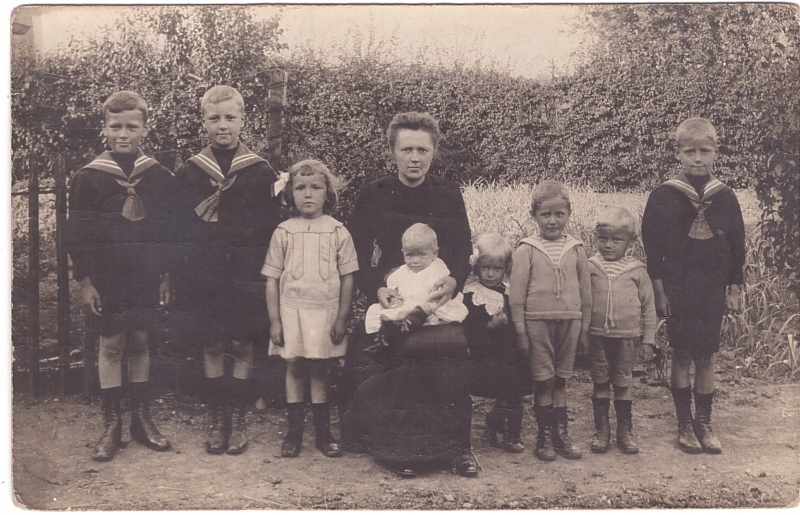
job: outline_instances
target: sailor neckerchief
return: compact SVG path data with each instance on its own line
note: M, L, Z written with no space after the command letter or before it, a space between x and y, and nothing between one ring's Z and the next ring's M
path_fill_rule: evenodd
M695 218L689 231L688 236L693 239L700 240L706 240L713 237L713 232L710 227L705 216L705 212L711 204L713 195L726 189L726 185L711 175L704 186L702 192L702 196L697 193L693 186L681 173L675 178L668 180L664 184L669 186L684 194L690 201L696 212Z
M218 222L218 206L221 193L233 185L237 177L237 172L256 163L262 162L267 163L264 159L249 150L244 144L240 142L233 157L230 168L226 174L223 173L209 145L198 154L188 158L209 176L211 183L216 189L214 193L196 206L195 211L200 218L207 222Z
M135 188L142 179L141 175L148 169L158 164L155 160L145 155L139 148L130 176L125 173L116 161L110 151L106 151L82 168L95 170L112 175L120 186L126 189L127 195L121 212L122 216L131 221L138 221L146 218L146 211L144 205Z

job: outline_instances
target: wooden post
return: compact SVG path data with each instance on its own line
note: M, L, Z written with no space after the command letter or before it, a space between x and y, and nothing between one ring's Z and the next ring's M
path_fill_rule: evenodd
M69 277L66 230L67 214L67 197L66 168L64 158L58 153L55 158L56 241L57 265L57 335L59 354L59 391L61 395L66 395L66 385L70 368L70 304Z
M29 242L28 287L30 297L28 315L29 345L29 360L28 367L29 391L33 397L37 392L36 388L39 374L39 341L40 337L39 316L39 291L40 261L39 245L40 241L39 222L39 167L41 163L37 160L31 160L31 166L29 172L29 202L28 206L29 222Z
M268 134L268 155L269 163L276 172L282 169L281 149L282 143L282 131L283 113L286 102L286 93L288 74L285 70L269 70L268 75L269 80L268 87L269 123Z

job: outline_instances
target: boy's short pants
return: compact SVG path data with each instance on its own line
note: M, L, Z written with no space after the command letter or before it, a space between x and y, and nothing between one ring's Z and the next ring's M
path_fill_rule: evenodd
M531 375L534 381L542 381L557 376L565 379L572 376L578 341L581 329L581 320L574 319L570 320L526 320L525 325L529 343L529 354Z
M615 385L622 388L629 387L632 383L632 372L634 367L636 354L635 347L635 340L631 338L612 338L596 335L589 335L589 356L592 362L590 370L590 376L595 384L603 384L610 381Z
M132 279L105 277L101 276L94 278L93 283L100 297L101 303L101 316L89 315L88 323L104 337L110 337L121 333L127 329L136 330L148 330L152 325L158 303L158 293L160 278L153 274L142 274Z

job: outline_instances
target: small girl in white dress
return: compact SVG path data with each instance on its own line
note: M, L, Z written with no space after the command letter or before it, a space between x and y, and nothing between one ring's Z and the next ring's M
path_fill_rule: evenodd
M393 306L384 309L378 302L368 308L365 318L365 327L368 334L378 332L383 321L395 322L405 330L421 325L440 325L463 321L468 314L461 292L454 298L445 300L443 304L434 303L429 300L435 284L443 277L449 276L450 272L444 261L438 258L438 245L436 233L428 226L419 222L409 227L402 236L402 249L405 263L390 274L387 279L387 287L396 291L398 295L392 295Z
M282 448L282 457L297 457L300 452L304 427L305 382L309 380L317 447L328 457L342 456L340 446L330 433L330 411L328 400L330 358L343 357L346 351L345 331L353 293L353 273L359 269L351 236L343 224L328 215L336 210L338 199L335 176L320 161L304 160L290 168L283 198L292 217L279 225L273 234L262 273L267 279L266 287L267 305L270 322L270 355L280 355L287 363L286 386L288 429Z

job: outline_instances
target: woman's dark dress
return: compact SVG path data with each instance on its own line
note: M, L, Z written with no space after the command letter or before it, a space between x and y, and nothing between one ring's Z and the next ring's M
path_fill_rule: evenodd
M698 239L688 236L697 215L697 210L687 195L674 187L664 183L649 195L642 222L642 238L647 258L648 272L652 280L662 280L665 293L670 304L672 314L667 323L670 347L689 350L694 357L718 352L721 322L726 310L726 285L743 283L743 269L745 257L744 225L739 204L733 191L725 186L700 200L709 203L703 213L713 236L708 239Z
M350 433L377 458L404 466L417 467L424 463L434 463L459 457L469 452L472 407L469 392L469 366L466 341L459 323L442 326L426 326L406 337L392 331L386 336L390 343L390 358L377 373L359 385L343 418L343 439ZM428 224L437 234L441 257L456 278L459 290L468 276L471 247L469 224L459 186L430 175L417 188L408 188L394 176L375 181L362 189L348 225L355 242L359 260L358 287L371 303L377 301L377 289L384 285L384 277L394 268L403 264L401 235L410 225L419 222ZM351 379L360 372L351 368L348 372Z

